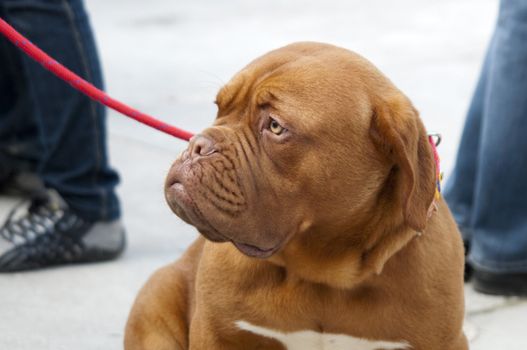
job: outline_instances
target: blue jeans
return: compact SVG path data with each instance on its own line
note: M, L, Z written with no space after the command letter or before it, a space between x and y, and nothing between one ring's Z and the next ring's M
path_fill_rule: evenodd
M454 170L445 187L444 195L463 234L465 242L470 246L468 261L476 268L490 272L505 273L527 272L527 0L501 0L497 25L487 52L480 77L467 116Z
M113 220L120 216L120 205L114 189L118 182L118 174L108 166L105 120L105 109L81 94L31 60L4 38L0 38L0 167L29 170L40 175L46 186L57 190L73 211L86 220L95 221ZM98 87L102 87L102 74L88 18L81 0L0 0L0 16L35 44L70 69Z

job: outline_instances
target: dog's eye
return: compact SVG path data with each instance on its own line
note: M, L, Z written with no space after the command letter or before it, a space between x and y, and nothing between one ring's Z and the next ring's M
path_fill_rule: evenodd
M281 135L285 130L277 121L271 118L269 124L269 129L273 134L277 135Z

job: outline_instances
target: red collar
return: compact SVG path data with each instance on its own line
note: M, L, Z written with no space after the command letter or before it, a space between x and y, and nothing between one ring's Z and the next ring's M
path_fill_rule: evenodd
M438 199L440 195L441 189L441 181L443 176L442 175L440 168L440 158L437 151L437 147L441 142L442 139L441 134L437 133L429 133L428 135L428 139L430 144L432 148L434 158L436 174L436 193L435 198Z
M434 198L431 203L428 212L428 217L429 219L436 210L437 212L437 206L436 201L440 198L441 186L441 182L443 175L440 170L440 158L437 151L437 147L440 143L442 139L441 135L438 133L428 133L428 139L432 149L434 158L435 165L436 181L436 189Z

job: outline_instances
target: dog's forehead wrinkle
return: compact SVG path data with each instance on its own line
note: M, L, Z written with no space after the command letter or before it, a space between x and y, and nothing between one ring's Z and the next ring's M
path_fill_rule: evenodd
M256 105L259 107L266 107L266 105L270 105L272 107L276 108L275 104L280 102L281 100L279 97L279 91L275 91L272 86L267 86L262 84L257 87L254 100Z
M229 112L233 106L247 106L244 102L250 94L253 89L254 83L255 85L254 79L251 79L250 72L244 70L239 73L228 83L221 88L217 95L216 100L220 114L224 114Z
M246 95L262 86L266 86L266 90L272 86L266 83L270 81L275 81L282 76L287 74L291 74L297 79L305 75L316 65L320 67L324 66L323 60L313 55L302 55L296 54L281 54L281 59L270 59L271 57L264 57L253 62L241 71L227 84L219 91L216 100L219 106L226 107L236 100L239 100L239 95ZM273 93L264 93L263 98L274 98ZM274 87L279 87L284 85L283 80L279 85ZM296 79L289 79L290 83Z

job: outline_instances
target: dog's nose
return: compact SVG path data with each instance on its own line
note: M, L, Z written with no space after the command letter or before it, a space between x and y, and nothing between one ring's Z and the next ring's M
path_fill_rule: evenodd
M191 156L207 156L212 154L216 152L216 150L214 146L214 142L208 137L201 134L193 136L190 140L189 148Z

